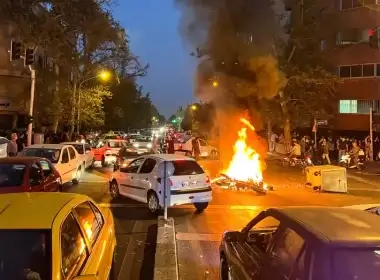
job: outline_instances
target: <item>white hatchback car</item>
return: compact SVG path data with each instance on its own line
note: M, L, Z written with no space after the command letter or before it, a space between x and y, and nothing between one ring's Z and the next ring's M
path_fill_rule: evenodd
M194 159L180 155L168 154L153 154L139 157L131 162L125 167L121 166L120 170L115 171L111 174L110 181L110 195L115 198L121 195L144 203L148 203L149 210L155 214L164 207L164 180L161 176L163 163L171 164L173 172L171 176L169 176L167 181L170 189L170 199L169 206L188 204L193 204L198 211L204 211L212 199L212 190L210 180L204 171Z
M60 174L63 184L70 182L77 184L81 178L84 172L84 168L79 160L79 155L73 146L69 145L59 144L35 144L30 146L29 146L19 153L18 156L37 157L41 157L49 159L50 161L55 167Z
M65 142L60 144L71 145L75 148L77 152L79 157L79 161L81 162L83 167L86 169L92 167L95 161L94 153L90 145L86 143L76 142Z

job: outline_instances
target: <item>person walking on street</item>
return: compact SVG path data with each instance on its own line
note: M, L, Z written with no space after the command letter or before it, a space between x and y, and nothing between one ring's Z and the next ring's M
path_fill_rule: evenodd
M17 155L18 151L17 137L17 133L12 133L11 136L11 138L7 145L7 153L9 157L12 157Z
M331 164L331 162L329 156L329 146L327 141L324 137L323 139L322 142L322 160L326 159L327 163L330 164Z
M270 145L269 150L270 152L274 152L275 151L276 143L279 137L278 137L276 133L272 133L272 135L270 137Z
M197 161L200 157L200 148L199 137L195 137L192 141L192 153L194 156Z
M342 158L345 154L347 150L347 144L344 138L341 137L338 141L337 143L338 151L338 162L340 162Z

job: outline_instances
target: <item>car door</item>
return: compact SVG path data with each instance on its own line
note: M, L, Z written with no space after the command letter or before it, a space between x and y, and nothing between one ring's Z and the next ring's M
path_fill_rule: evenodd
M279 232L277 233L269 253L269 260L264 268L260 273L260 279L267 280L308 280L305 274L305 268L306 242L304 238L292 228L288 227L280 227Z
M139 198L138 193L139 195L139 190L144 190L146 189L142 186L141 186L139 181L138 172L145 159L146 158L137 158L129 164L126 168L122 167L120 169L120 175L121 181L119 185L121 192L127 194L125 195L131 196L137 199Z
M72 176L71 178L72 173L70 164L70 160L69 153L67 148L63 148L62 150L60 163L56 166L59 173L60 173L62 180L63 183L66 183L72 180Z
M29 175L29 181L30 191L35 192L39 192L44 191L44 186L43 181L44 183L44 178L43 173L41 168L37 163L33 163L30 168Z
M97 161L101 161L102 159L103 154L104 150L104 147L105 145L103 141L99 141L99 142L95 147L93 150L95 159Z
M45 191L52 192L59 191L60 187L60 183L55 173L51 164L51 163L46 160L39 160L38 163L41 167L44 177L43 186Z
M80 204L74 208L74 213L85 237L89 248L89 260L82 274L85 275L97 275L97 279L107 279L112 264L113 254L112 240L110 235L110 231L106 228L104 217L98 208L94 204L89 201Z
M147 157L139 170L139 171L137 175L137 181L138 186L141 186L141 188L137 188L136 191L136 195L140 197L145 201L147 198L147 191L151 188L154 181L155 180L152 175L152 171L153 171L157 163L156 159L151 158Z
M267 249L270 243L271 237L280 225L280 221L272 216L270 216L263 212L258 216L242 231L242 235L238 242L236 242L233 249L235 252L231 255L235 257L229 261L231 272L236 279L261 279L259 276L261 269L268 259L269 253L268 255Z
M94 153L93 153L91 148L89 144L84 144L84 148L86 161L86 167L88 167L92 165L94 160Z
M78 168L79 165L81 164L78 158L77 159L77 154L74 148L73 147L69 147L67 148L70 156L70 160L69 164L70 164L71 175L71 179L76 177L76 172Z

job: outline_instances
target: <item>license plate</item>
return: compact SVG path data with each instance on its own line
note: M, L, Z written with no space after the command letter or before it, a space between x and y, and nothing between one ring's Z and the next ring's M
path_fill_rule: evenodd
M189 187L198 185L198 181L193 181L191 182L184 182L182 183L182 187Z

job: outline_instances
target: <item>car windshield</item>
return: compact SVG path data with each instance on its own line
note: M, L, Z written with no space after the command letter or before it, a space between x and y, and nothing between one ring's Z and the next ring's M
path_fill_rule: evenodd
M82 144L70 144L76 149L79 154L84 154L84 149Z
M175 169L173 175L174 176L190 175L194 175L203 174L204 172L203 170L196 161L192 160L175 160L177 161L172 161L172 165L173 164Z
M59 159L61 151L60 149L55 149L37 148L26 148L19 154L20 156L35 157L41 157L49 159L52 163L57 163Z
M108 146L111 148L121 148L125 146L125 142L123 141L109 141Z
M370 249L339 249L335 251L333 258L333 275L332 279L347 280L378 280L380 273L380 250Z
M51 234L49 230L0 230L0 279L6 279L19 280L32 279L51 280L51 249L50 238Z
M139 137L141 138L136 138L136 142L143 142L150 143L151 141L151 139L147 137L145 138Z
M26 170L26 164L4 163L0 163L0 188L3 187L14 187L23 185L25 172Z
M108 140L109 139L117 139L120 137L117 135L107 135L103 138L106 139Z

